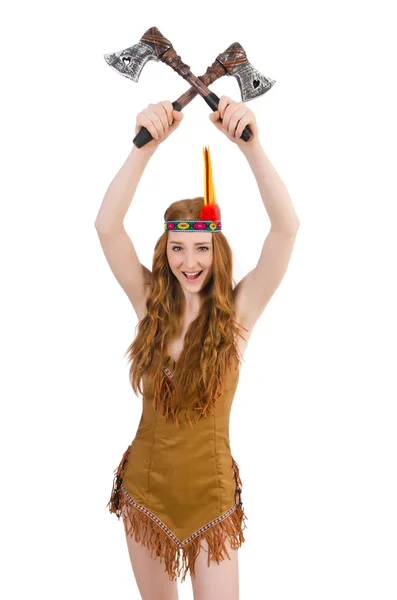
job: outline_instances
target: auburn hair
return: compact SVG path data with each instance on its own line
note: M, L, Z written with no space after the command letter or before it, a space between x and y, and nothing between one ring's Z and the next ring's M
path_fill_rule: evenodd
M150 385L154 406L162 416L179 426L179 417L182 410L189 423L213 412L216 401L223 389L227 369L234 363L236 369L241 363L236 342L237 334L244 339L238 328L246 329L234 320L234 304L232 270L232 251L226 238L221 231L212 234L213 250L212 276L200 292L201 304L199 314L191 323L185 335L183 349L171 379L163 369L166 350L170 341L180 335L185 299L181 285L169 267L167 254L168 231L165 230L155 245L152 267L152 276L147 295L145 316L139 321L137 334L125 353L130 363L129 379L135 394L145 394L141 384ZM163 220L192 220L199 219L200 210L203 205L203 197L175 201L165 211Z

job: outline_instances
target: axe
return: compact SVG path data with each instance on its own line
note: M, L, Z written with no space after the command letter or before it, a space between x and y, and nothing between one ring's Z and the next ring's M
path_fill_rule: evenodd
M191 73L188 65L184 64L174 50L170 41L163 37L157 28L153 27L148 30L137 44L128 48L112 54L103 55L110 66L126 77L137 82L144 66L148 60L161 60L170 66L191 83L192 87L176 101L172 103L174 110L181 110L199 93L204 99L214 112L218 109L219 98L206 87L225 74L237 77L243 101L247 101L263 94L274 85L275 80L267 78L258 71L249 63L244 49L237 42L229 46L226 51L218 56L213 64L207 70L206 74L198 78ZM141 147L153 138L146 128L142 128L134 139L134 144ZM241 139L248 141L252 136L252 132L248 126L244 129Z

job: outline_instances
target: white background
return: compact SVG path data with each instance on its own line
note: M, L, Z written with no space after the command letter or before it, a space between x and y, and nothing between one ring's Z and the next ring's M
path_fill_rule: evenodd
M135 335L136 315L108 267L93 226L104 192L131 149L136 114L151 102L176 99L190 86L163 63L148 62L137 85L109 68L102 56L135 44L149 27L156 25L198 77L231 42L240 41L255 67L277 82L267 94L249 103L257 118L262 146L287 186L301 223L294 252L285 278L256 325L248 346L232 410L230 432L232 452L240 467L247 520L246 542L239 551L241 599L279 600L393 600L397 597L396 386L396 144L395 23L391 16L392 2L243 2L151 3L85 1L15 3L2 10L1 177L1 337L3 358L1 364L1 542L7 555L2 561L4 598L79 599L139 598L120 521L105 509L111 491L113 472L137 429L142 401L132 393L124 353ZM202 194L202 146L210 144L214 181L224 229L234 252L236 282L255 266L270 223L245 156L207 119L211 109L198 97L186 108L183 123L155 154L142 177L125 222L141 261L150 269L154 246L163 229L163 211L173 200ZM238 82L227 76L212 85L213 92L239 100ZM180 587L180 599L192 599L189 577ZM240 204L249 217L242 225Z

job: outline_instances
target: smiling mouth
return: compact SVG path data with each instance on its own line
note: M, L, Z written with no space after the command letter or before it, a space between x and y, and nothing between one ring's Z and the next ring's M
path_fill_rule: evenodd
M203 271L204 270L200 270L196 275L192 276L193 275L188 275L184 272L181 272L184 274L185 278L191 281L198 279L201 275Z

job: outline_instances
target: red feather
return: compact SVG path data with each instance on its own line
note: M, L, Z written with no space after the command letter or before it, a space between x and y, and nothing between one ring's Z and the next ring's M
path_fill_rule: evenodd
M219 208L217 204L213 204L209 205L203 205L200 212L200 220L205 220L216 221L220 219L220 212Z

